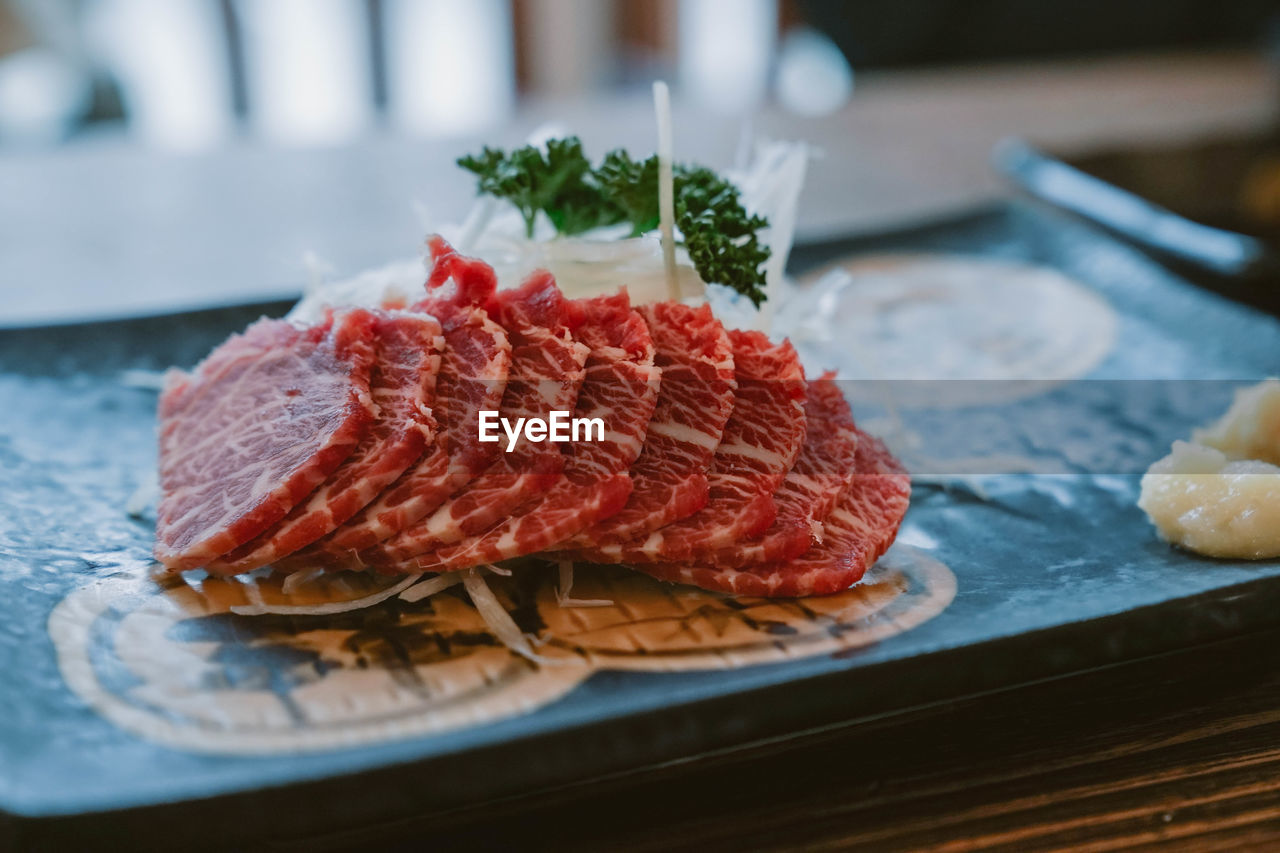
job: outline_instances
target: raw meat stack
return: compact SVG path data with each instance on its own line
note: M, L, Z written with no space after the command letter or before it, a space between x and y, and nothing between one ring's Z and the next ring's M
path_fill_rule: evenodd
M856 429L845 400L829 375L808 382L790 343L774 344L762 333L725 330L708 309L669 302L632 308L625 293L568 301L548 273L537 273L518 289L497 291L492 269L434 238L426 298L408 310L339 309L311 328L263 319L222 345L190 374L173 371L160 403L160 501L155 556L170 569L238 573L269 565L285 572L319 567L408 573L453 571L535 553L552 560L622 563L659 578L747 596L799 596L837 592L854 584L893 541L909 499L909 478L880 442ZM546 418L555 410L604 421L604 441L480 442L477 424L481 410L497 410L504 419Z

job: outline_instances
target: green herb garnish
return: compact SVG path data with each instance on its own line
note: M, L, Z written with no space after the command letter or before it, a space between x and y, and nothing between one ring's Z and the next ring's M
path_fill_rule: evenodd
M532 237L537 211L544 212L560 234L572 235L621 221L621 217L601 191L590 163L584 154L578 137L548 141L546 151L531 145L516 149L509 154L486 146L479 156L462 157L457 161L460 166L478 175L479 192L510 201L519 209L525 221L527 236Z
M608 153L598 167L592 168L577 137L549 141L545 151L530 145L508 153L486 147L479 156L462 157L457 164L477 175L479 192L507 200L521 211L528 236L532 237L538 210L544 212L559 234L572 235L603 226L629 223L634 237L659 227L658 162L656 155L637 162L621 149ZM738 188L709 168L674 163L673 170L675 222L691 260L703 280L722 284L744 294L758 307L765 299L763 267L771 252L759 240L759 231L769 225L764 217L748 214L742 205Z
M619 208L624 220L632 225L631 236L638 236L658 228L660 221L658 189L658 158L654 156L639 162L635 161L624 151L620 149L607 154L596 172L598 179L610 201Z
M769 226L765 217L747 214L739 199L739 190L710 169L680 165L674 170L675 218L691 260L703 279L730 287L748 297L757 308L766 299L764 265L771 251L759 242L758 231Z

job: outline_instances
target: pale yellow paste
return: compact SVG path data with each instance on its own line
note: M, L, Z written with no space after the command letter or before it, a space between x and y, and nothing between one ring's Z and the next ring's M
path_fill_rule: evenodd
M1280 381L1270 380L1238 392L1230 410L1215 424L1194 432L1192 442L1175 442L1171 454L1153 464L1143 478L1139 503L1166 540L1190 550L1212 557L1258 559L1280 557Z

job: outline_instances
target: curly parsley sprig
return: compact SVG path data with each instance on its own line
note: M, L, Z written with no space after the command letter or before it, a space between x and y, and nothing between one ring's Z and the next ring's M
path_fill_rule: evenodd
M531 238L538 211L542 211L560 234L573 235L608 225L631 224L633 237L655 229L659 224L657 156L636 162L622 149L609 152L598 167L592 167L577 136L548 141L545 151L532 145L506 152L485 147L479 155L460 158L457 164L478 176L478 192L509 201L520 210ZM769 226L765 217L748 214L741 202L738 187L706 167L678 164L674 166L675 218L689 257L703 280L722 284L742 293L758 307L765 299L765 264L771 251L759 240L759 232Z
M560 234L575 234L620 221L619 216L602 191L578 137L550 140L545 151L535 146L526 146L507 153L486 146L479 155L459 158L458 165L477 175L479 192L510 201L519 209L525 221L527 236L533 237L537 211L544 212Z

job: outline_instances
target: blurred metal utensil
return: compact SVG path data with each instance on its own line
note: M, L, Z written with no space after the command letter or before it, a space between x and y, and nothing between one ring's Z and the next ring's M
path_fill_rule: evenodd
M998 144L991 155L994 168L1033 196L1096 222L1146 247L1223 276L1252 279L1280 277L1280 257L1265 243L1255 238L1191 221L1145 199L1099 179L1041 152L1022 139L1010 138Z

